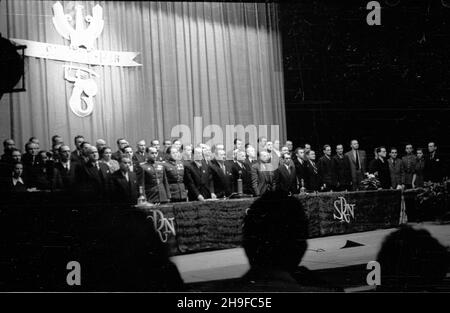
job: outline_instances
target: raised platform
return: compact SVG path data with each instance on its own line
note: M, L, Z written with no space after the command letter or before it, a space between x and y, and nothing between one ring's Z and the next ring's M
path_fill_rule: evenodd
M242 241L241 232L243 220L247 210L256 198L221 200L201 202L178 203L148 207L139 208L146 212L160 233L162 239L170 244L172 255L238 247ZM309 221L309 237L312 238L390 228L398 226L401 220L402 194L401 190L381 190L377 191L341 192L333 192L299 195L297 196L304 208ZM409 192L408 197L415 197L415 192Z
M308 249L300 265L317 272L325 279L334 285L343 287L347 291L362 291L370 289L365 282L367 271L364 266L370 261L375 260L384 238L395 229L384 229L365 232L310 239L308 241ZM198 291L207 290L209 286L220 280L231 280L241 276L250 268L242 248L222 250L175 256L171 260L176 264L185 282L191 285L193 289ZM431 223L423 223L419 224L409 224L414 227L427 229L431 234L445 246L450 247L450 224L442 225ZM348 240L362 244L362 246L342 249ZM450 281L448 292L450 290Z

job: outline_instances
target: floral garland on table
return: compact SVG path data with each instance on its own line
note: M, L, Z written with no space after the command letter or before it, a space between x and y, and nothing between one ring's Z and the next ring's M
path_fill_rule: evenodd
M417 195L417 199L419 208L427 219L432 218L442 218L447 219L450 214L450 194L449 190L450 184L450 180L439 183L425 182L423 187Z
M381 184L380 182L374 174L370 174L366 173L365 176L365 178L361 181L360 186L360 190L377 190L381 188Z

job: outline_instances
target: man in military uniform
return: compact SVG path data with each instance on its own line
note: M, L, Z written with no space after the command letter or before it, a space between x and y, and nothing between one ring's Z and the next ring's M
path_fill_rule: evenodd
M148 202L159 203L169 202L171 197L169 185L166 174L166 171L162 163L156 162L156 158L158 151L153 147L149 147L149 155L146 163L141 166L142 170L139 174L140 185L144 186L146 197Z
M407 144L405 148L406 155L402 157L402 161L404 172L404 180L405 188L408 189L412 188L412 181L415 170L416 161L416 157L413 152L413 147L411 144Z
M187 192L184 183L184 168L183 163L181 160L181 154L176 147L170 147L168 155L167 160L164 165L166 172L169 185L170 193L172 202L187 201Z

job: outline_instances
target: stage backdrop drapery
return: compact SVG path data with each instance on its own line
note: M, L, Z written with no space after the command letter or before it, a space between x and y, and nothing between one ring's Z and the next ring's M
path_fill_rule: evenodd
M285 140L285 119L281 43L278 27L278 5L274 3L143 2L96 1L61 1L66 13L72 12L75 4L83 4L85 15L91 13L95 3L102 6L105 25L102 33L96 42L95 48L101 50L141 52L136 59L143 67L89 66L100 75L96 80L98 87L93 114L82 119L73 114L68 103L74 84L64 80L64 62L26 56L26 92L14 94L10 98L12 110L12 134L21 147L32 134L40 139L42 148L49 148L50 137L54 134L62 135L65 142L73 146L73 136L83 134L90 142L103 137L114 147L117 137L126 137L133 145L139 139L163 138L170 136L172 128L178 124L186 124L192 128L195 116L203 117L203 125L216 124L224 127L228 124L280 125L280 139ZM9 37L63 45L70 44L55 29L52 22L52 6L57 1L7 0L6 11Z

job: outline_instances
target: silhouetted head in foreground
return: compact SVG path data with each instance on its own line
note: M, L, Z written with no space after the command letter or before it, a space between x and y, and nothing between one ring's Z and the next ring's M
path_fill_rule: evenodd
M244 219L243 236L243 246L252 269L257 268L274 268L292 273L298 266L306 250L307 246L308 229L306 216L303 208L299 200L282 192L267 192L254 202L248 210Z
M380 264L381 270L381 282L380 291L429 291L436 290L438 285L446 275L448 269L449 259L447 249L443 246L434 238L430 234L427 230L422 229L418 230L405 226L387 236L379 252L377 260Z
M184 285L176 266L169 260L167 247L160 239L154 228L152 221L148 219L145 213L136 211L131 211L118 214L112 227L108 227L105 233L97 237L97 244L90 256L92 268L91 276L87 277L90 283L88 287L89 291L179 291L184 289Z

